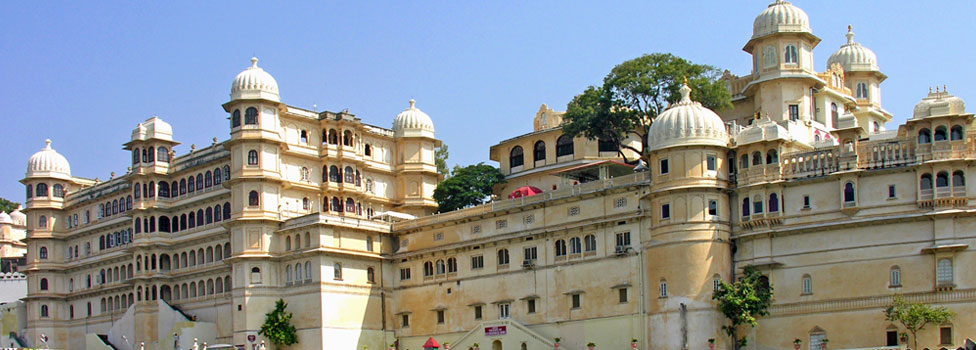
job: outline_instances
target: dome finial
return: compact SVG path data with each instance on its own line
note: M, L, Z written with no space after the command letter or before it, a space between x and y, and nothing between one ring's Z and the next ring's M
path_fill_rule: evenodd
M251 60L252 66L250 67L254 68L257 68L258 58L256 56L252 56Z
M415 107L415 103L416 101L414 99L410 99L409 102L409 107L410 109L414 109Z
M51 143L52 143L50 139L45 139L45 145L44 149L46 150L50 150L51 148Z
M852 30L852 26L850 25L848 25L848 31L846 35L848 45L849 44L853 44L854 42L853 37L854 39L854 34Z
M690 92L692 91L690 87L688 86L688 82L687 77L685 77L681 87L679 90L681 94L681 98L680 102L684 103L686 102L690 102Z

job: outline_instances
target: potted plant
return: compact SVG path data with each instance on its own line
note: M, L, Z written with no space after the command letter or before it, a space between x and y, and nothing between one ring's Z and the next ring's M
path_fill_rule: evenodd
M395 350L396 348L396 343L393 343L389 344L389 350Z
M707 342L708 342L708 346L710 350L714 350L715 344L715 339L713 338L709 338Z
M559 350L559 349L561 338L557 337L555 338L554 339L554 350Z
M826 350L829 339L825 338L824 338L821 343L821 350Z
M908 339L908 335L906 332L903 332L899 333L899 339L901 343L907 343Z
M473 350L480 350L479 344L477 343L473 343Z
M632 338L631 341L631 348L634 350L636 350L638 345L638 340L636 338Z
M794 348L794 349L799 350L802 342L799 338L795 338L793 342Z
M589 350L593 350L595 347L595 343L593 342L589 342L587 343L587 347Z
M450 349L449 344L451 343L447 342L444 342L443 345L444 350L448 350Z

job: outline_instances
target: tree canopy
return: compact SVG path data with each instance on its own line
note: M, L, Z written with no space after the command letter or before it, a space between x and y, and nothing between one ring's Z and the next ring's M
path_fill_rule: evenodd
M742 325L757 326L757 318L768 315L768 309L771 303L773 287L769 284L768 279L752 266L746 266L741 277L732 284L721 281L720 289L713 293L712 299L718 301L720 311L730 320L731 325L722 327L737 347L746 346L746 337L736 339L736 328Z
M438 212L444 212L451 211L474 205L483 204L490 197L494 185L505 182L504 176L496 167L480 163L463 167L455 167L447 178L438 184L433 196L438 203Z
M448 148L447 144L441 144L443 145L435 150L435 163L437 170L438 174L445 176L449 175L449 170L447 164L447 160L449 155Z
M918 349L918 345L917 332L921 330L928 324L942 324L950 321L954 315L952 312L945 307L928 305L928 304L909 302L902 297L896 295L890 304L885 307L884 312L887 321L900 322L912 335L913 345L912 349Z
M275 309L266 315L265 321L258 333L265 336L273 343L279 345L292 345L298 343L296 328L289 322L293 315L289 312L286 312L287 305L282 298L275 302Z
M671 104L680 100L680 87L685 78L692 89L691 98L706 107L716 111L731 107L730 95L724 82L719 79L722 71L712 66L693 63L668 53L652 53L624 62L611 69L600 87L590 86L568 104L564 118L563 132L571 136L582 136L592 140L596 139L613 142L620 155L627 162L625 149L644 155L646 151L647 132L653 120ZM627 144L627 138L641 140L639 149Z
M11 212L15 210L19 207L19 203L13 202L1 197L0 198L0 211L2 211L9 214Z

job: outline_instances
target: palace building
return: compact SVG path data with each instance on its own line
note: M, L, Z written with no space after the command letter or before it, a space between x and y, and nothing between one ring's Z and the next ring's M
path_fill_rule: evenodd
M813 50L821 40L813 34L807 14L788 2L777 0L759 13L743 50L753 57L752 71L742 76L725 73L734 108L715 113L692 99L689 86L680 87L681 98L655 119L648 133L647 165L628 165L641 154L620 154L610 144L562 135L562 113L543 105L534 117L532 132L502 141L489 150L508 180L488 204L438 214L432 192L442 178L436 171L434 152L439 145L431 118L413 102L394 119L391 129L366 124L349 112L314 112L282 103L275 78L258 66L256 57L233 81L229 101L222 105L229 119L229 138L179 155L173 127L156 116L139 123L122 147L132 153L131 169L102 181L72 176L68 160L53 149L51 141L29 159L25 178L27 266L26 329L11 330L19 345L77 349L189 349L195 341L252 348L266 340L258 331L278 298L287 301L300 343L271 349L419 349L431 337L456 349L583 349L591 341L600 349L628 349L635 338L640 349L706 349L710 338L720 350L733 348L721 327L728 323L711 298L721 281L731 282L746 266L758 267L773 288L773 306L757 327L741 329L753 349L791 349L796 338L809 350L837 349L906 347L903 326L885 320L882 311L895 295L952 309L956 315L951 323L929 325L918 334L919 347L957 349L976 328L976 235L976 187L967 184L976 159L976 133L963 101L942 87L923 95L905 124L885 127L892 117L881 105L882 73L875 53L854 40L853 28L847 28L847 42L828 58L826 72L814 71Z

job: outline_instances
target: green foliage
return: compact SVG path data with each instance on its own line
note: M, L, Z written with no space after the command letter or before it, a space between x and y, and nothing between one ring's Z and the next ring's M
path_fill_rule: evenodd
M19 207L19 203L13 202L1 197L0 198L0 211L2 211L9 214L11 212L15 210Z
M713 293L712 299L718 301L720 311L730 320L731 325L722 327L738 347L746 346L746 337L736 339L735 329L741 325L748 325L754 328L757 324L757 318L768 315L768 311L771 301L773 288L758 270L751 266L746 266L742 276L731 285L721 280L721 287Z
M449 170L447 164L447 160L449 155L448 148L447 144L441 144L443 145L435 150L435 166L436 164L438 174L445 176L449 175Z
M720 80L721 71L713 66L696 64L671 54L663 53L652 53L618 64L605 78L601 87L590 86L568 104L564 120L563 131L572 136L582 136L591 140L598 139L614 142L620 155L624 156L623 149L628 149L642 155L646 152L646 134L653 120L671 104L680 100L680 85L686 78L692 90L691 98L716 111L732 107L726 83ZM641 149L623 144L628 136L641 140Z
M912 334L913 342L913 348L918 349L917 338L917 332L921 330L929 323L936 324L940 324L948 322L953 318L954 314L945 307L939 306L934 306L926 304L909 302L902 297L896 295L890 304L885 307L884 312L886 320L900 323Z
M492 193L492 186L506 182L503 174L495 167L482 163L455 168L450 176L438 184L433 196L438 203L438 211L443 213L475 205L483 204Z
M290 345L298 343L296 328L290 322L292 314L285 311L287 305L282 298L275 302L275 309L266 315L265 323L261 327L259 334L268 338L273 343L279 345Z

